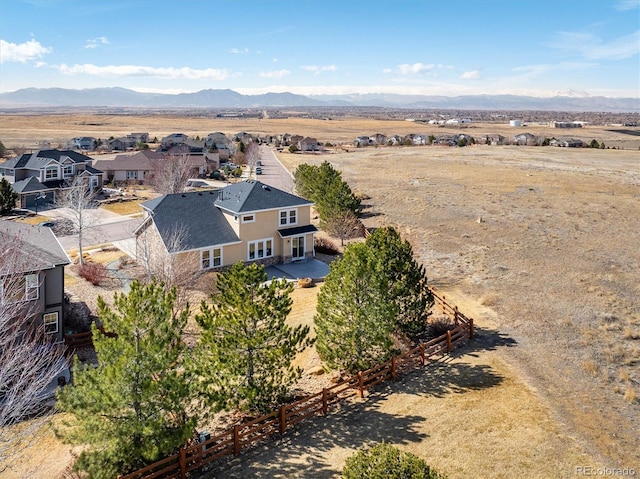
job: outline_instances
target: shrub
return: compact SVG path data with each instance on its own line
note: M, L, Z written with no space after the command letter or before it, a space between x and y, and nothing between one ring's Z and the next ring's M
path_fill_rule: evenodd
M411 453L401 451L397 448L383 442L371 448L358 450L355 454L348 458L342 472L342 479L446 479L446 477L432 469L424 460Z
M442 316L440 317L431 319L428 324L427 333L428 337L432 338L436 338L441 336L447 333L447 331L454 329L455 327L451 319L446 316Z
M340 253L337 248L331 240L326 238L320 237L315 237L314 244L315 251L318 253L330 255L336 255Z
M84 263L80 265L79 274L81 277L88 281L95 286L100 285L103 280L107 277L107 269L103 264L99 263Z

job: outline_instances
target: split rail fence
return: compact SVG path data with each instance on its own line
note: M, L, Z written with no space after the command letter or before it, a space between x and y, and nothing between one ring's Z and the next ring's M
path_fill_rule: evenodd
M240 454L241 450L273 434L283 434L292 426L312 416L328 414L330 406L355 395L362 397L367 390L382 382L395 379L400 374L429 363L432 358L445 355L474 337L473 319L464 315L454 306L448 303L444 295L439 295L432 289L435 301L435 306L454 321L455 328L440 336L392 358L391 360L365 371L360 372L330 387L292 403L283 405L279 409L256 419L236 425L200 443L183 447L179 452L129 474L119 477L119 479L184 479L188 474L224 456Z

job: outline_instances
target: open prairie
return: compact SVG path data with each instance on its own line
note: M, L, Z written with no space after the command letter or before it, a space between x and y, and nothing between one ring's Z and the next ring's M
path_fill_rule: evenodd
M332 162L355 192L364 197L364 223L371 227L393 224L409 240L426 268L430 282L477 322L479 338L449 362L439 364L433 372L409 375L363 402L340 410L335 417L320 418L267 447L234 458L219 477L334 477L350 451L374 439L386 439L420 455L451 477L574 477L576 466L629 467L640 473L640 200L640 137L601 127L562 130L539 126L516 128L495 124L481 124L462 129L448 129L406 122L365 119L314 120L295 118L285 120L219 119L206 117L77 115L5 115L0 118L0 138L7 147L37 148L41 140L55 147L72 137L86 135L104 138L142 131L158 138L174 131L203 136L211 132L267 134L289 133L316 137L318 141L349 144L358 135L463 132L476 137L495 133L507 136L526 131L542 136L571 137L622 148L614 150L506 146L349 148L321 155L278 153L278 158L292 172L300 163ZM296 322L310 321L314 313L295 306ZM299 304L315 304L312 297Z

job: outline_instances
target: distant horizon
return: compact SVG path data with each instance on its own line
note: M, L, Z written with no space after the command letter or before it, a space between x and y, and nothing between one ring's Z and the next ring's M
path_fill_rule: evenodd
M319 0L275 0L266 4L258 0L205 2L185 0L178 5L166 0L15 0L3 3L0 19L0 94L27 88L60 88L75 89L120 87L143 93L181 94L211 89L230 89L245 95L286 92L311 97L319 95L388 94L458 97L472 95L509 95L548 98L556 96L621 98L640 98L640 0L613 0L605 2L574 0L509 0L441 2L418 0L351 0L335 5Z
M206 88L190 91L157 91L153 89L140 89L125 87L117 85L110 86L77 88L60 87L56 86L42 87L25 87L10 91L0 92L0 94L13 93L23 90L34 89L40 90L57 89L83 91L101 89L121 89L133 91L137 93L168 95L191 94L207 91L230 90L243 95L252 96L273 93L289 93L308 97L347 96L386 95L409 96L439 97L452 98L471 96L509 96L539 98L543 99L546 98L563 97L572 98L596 98L598 97L616 99L627 99L640 100L640 91L636 97L614 97L602 95L591 95L585 92L573 91L555 92L557 93L546 95L532 95L505 93L444 94L400 93L385 91L380 91L354 92L341 94L339 93L298 93L290 90L274 91L267 88L254 89L248 88Z

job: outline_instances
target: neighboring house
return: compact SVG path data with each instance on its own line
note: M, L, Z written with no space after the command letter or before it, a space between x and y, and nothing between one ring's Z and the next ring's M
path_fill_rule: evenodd
M167 148L173 145L178 144L184 143L188 139L188 135L181 133L173 133L161 139L161 144L162 148Z
M103 172L103 182L121 182L134 181L140 183L148 182L153 176L153 172L155 168L154 163L163 159L165 155L149 150L143 150L132 154L126 154L118 155L111 160L106 160L98 159L95 163L95 167Z
M535 146L540 142L537 136L527 132L526 133L522 133L514 136L514 140L513 141L515 145Z
M368 136L359 136L354 139L353 145L356 147L365 147L369 145L370 143L370 137Z
M110 150L115 151L125 151L134 148L138 142L135 137L129 136L121 137L112 139L108 141L108 146Z
M316 138L308 137L305 138L299 141L298 145L297 145L300 151L317 151L318 149L318 142Z
M378 133L370 137L370 142L371 142L376 145L386 145L387 143L387 139L386 135L385 135Z
M559 147L576 147L580 148L586 146L582 140L569 138L567 139L555 139L555 138L550 141L549 145Z
M97 142L95 138L91 137L78 137L72 139L69 144L70 148L75 149L83 150L85 151L94 150L96 146Z
M179 255L179 264L188 264L189 269L195 272L203 270L225 268L239 261L266 264L286 263L314 257L314 233L318 230L311 223L311 202L254 180L248 180L217 190L166 195L141 204L147 215L141 226L136 230L137 252L137 261L144 261L152 244L156 248L153 256L159 259L162 255Z
M68 150L47 149L21 155L10 159L0 164L0 177L4 177L12 184L12 188L20 194L20 208L30 208L43 203L55 202L56 192L66 187L78 176L82 178L91 190L101 190L103 172L92 166L93 159L87 156L74 151Z
M4 290L6 278L0 278L0 301L7 301L21 304L20 313L32 317L35 322L44 326L44 332L58 342L62 341L65 327L64 308L64 266L70 263L69 258L52 232L50 228L34 226L10 221L0 221L0 236L3 240L8 239L21 248L23 255L19 264L15 265L10 274L11 289L11 297L8 297L9 290Z

